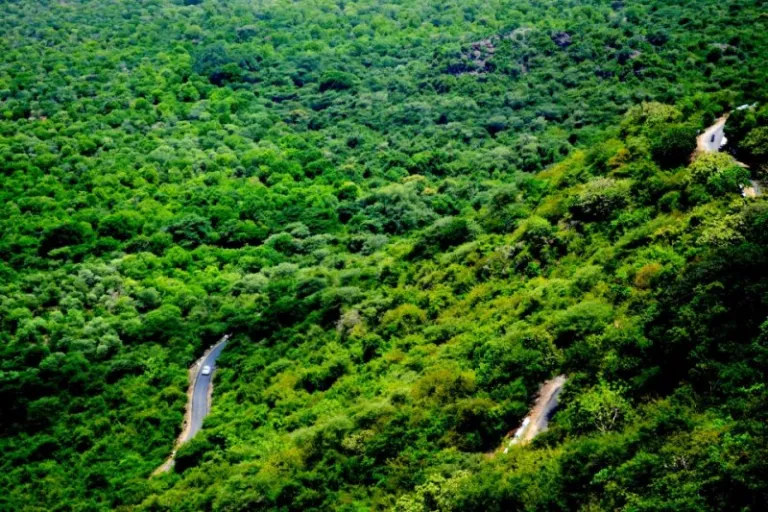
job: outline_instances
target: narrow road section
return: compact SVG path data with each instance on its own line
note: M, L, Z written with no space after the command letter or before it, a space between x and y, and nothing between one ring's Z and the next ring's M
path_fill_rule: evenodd
M742 193L744 197L754 198L762 195L763 192L762 189L763 188L760 182L756 180L750 180L751 187L744 187Z
M193 438L200 431L204 419L210 411L213 386L212 384L216 361L230 339L230 335L225 335L214 345L207 350L202 357L193 364L189 371L190 386L187 393L188 398L182 431L177 440L170 456L163 465L159 467L153 472L152 476L169 471L175 463L175 455L180 445ZM209 371L205 375L203 369L207 367Z
M538 397L528 416L523 421L521 425L516 431L505 448L503 453L507 453L510 447L517 444L524 444L530 441L539 433L545 431L548 427L549 421L557 408L559 403L559 395L567 379L563 374L543 383L540 389Z
M711 126L705 130L702 134L697 137L697 148L699 152L718 152L720 149L727 141L724 135L724 128L728 115L726 114L720 118Z
M194 383L192 397L191 396L190 414L186 435L181 439L181 443L185 442L193 438L199 431L202 427L203 421L210 411L210 395L212 391L212 385L215 363L228 341L229 337L228 335L222 338L218 343L211 348L207 355L204 356L201 364L197 365L197 374ZM207 375L202 372L202 368L208 367L211 371Z
M697 153L718 152L727 141L727 139L724 135L724 127L728 117L727 113L716 121L716 122L697 137ZM759 181L754 180L750 180L750 186L741 186L741 193L744 198L754 198L762 195L762 187ZM737 165L748 168L748 166L740 162L736 161ZM749 108L749 105L743 105L737 109Z

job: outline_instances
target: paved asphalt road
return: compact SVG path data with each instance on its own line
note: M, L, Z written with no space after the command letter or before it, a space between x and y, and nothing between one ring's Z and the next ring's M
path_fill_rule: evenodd
M561 392L565 379L563 378L562 380L558 379L556 386L543 408L540 415L536 419L536 432L542 432L547 430L549 422L554 414L559 404L559 395Z
M717 122L708 128L701 134L697 138L697 149L701 152L718 152L726 139L724 135L724 127L727 120L727 115L726 115L717 120ZM759 181L751 180L750 186L742 187L742 196L745 198L754 198L762 195L763 191L763 186ZM746 168L746 165L738 162L735 163ZM743 109L743 105L740 109Z
M708 152L718 152L723 143L724 135L724 128L726 120L726 117L722 117L714 124L705 130L698 138L698 145L699 149Z
M510 446L520 443L526 443L533 439L537 434L547 429L549 422L557 408L559 404L559 395L567 379L564 375L560 375L543 383L536 401L528 416L523 420L522 424L513 435L503 453L508 453Z
M186 436L181 442L185 442L193 438L201 428L204 419L210 411L209 395L209 391L215 371L215 363L228 341L229 337L225 336L209 353L205 358L199 368L195 381L192 398L190 426ZM209 375L202 375L202 368L205 366L209 366L213 369Z

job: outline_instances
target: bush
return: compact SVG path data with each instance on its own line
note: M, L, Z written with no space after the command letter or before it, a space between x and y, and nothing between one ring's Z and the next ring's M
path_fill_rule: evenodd
M200 434L182 445L178 450L175 457L174 471L181 473L200 464L207 453L215 448L205 435Z
M651 139L651 152L654 160L658 163L660 167L668 169L686 165L690 160L691 156L696 148L696 141L697 131L693 126L684 124L677 124L659 128L655 131Z
M193 248L199 245L213 241L215 234L208 219L195 214L189 214L179 218L168 225L167 230L172 236L174 241L183 247L188 248Z
M426 322L426 313L415 305L411 304L403 304L394 309L387 311L382 318L381 325L388 331L393 334L399 333L406 334L415 330Z
M610 178L598 178L587 183L571 201L570 210L574 218L585 221L600 221L609 219L629 203L630 187L630 180L614 180Z
M420 258L429 257L455 246L465 243L474 239L479 230L476 224L466 219L458 217L451 217L438 220L424 232L414 246L410 254L410 258Z
M740 186L749 184L750 174L748 170L738 165L731 156L723 153L704 153L696 157L689 167L689 183L706 184L707 191L715 195L722 195L729 192L734 193L738 192Z
M323 75L319 83L319 88L320 92L325 92L330 90L335 91L341 91L353 88L356 85L357 81L356 77L352 74L338 71L332 71Z
M45 230L42 236L40 244L40 255L46 255L53 250L62 247L79 245L89 242L93 237L93 232L89 223L70 221L56 225Z

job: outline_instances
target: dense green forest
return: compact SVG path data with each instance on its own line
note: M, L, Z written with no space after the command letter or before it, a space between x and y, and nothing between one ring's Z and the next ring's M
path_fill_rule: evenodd
M764 197L744 198L740 189L768 174L768 4L760 0L543 0L176 0L5 0L0 6L0 510L26 511L483 511L764 511L768 496L768 207ZM189 365L226 332L233 335L217 366L213 407L202 432L180 449L173 472L149 477L170 453L183 421ZM503 455L498 449L527 413L541 382L559 373L570 376L548 431ZM698 132L729 111L726 152L693 155Z

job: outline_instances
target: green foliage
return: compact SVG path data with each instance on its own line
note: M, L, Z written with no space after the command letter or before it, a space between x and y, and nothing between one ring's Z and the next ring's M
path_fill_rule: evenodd
M563 413L572 424L572 430L590 430L595 429L601 433L619 429L632 419L632 406L623 396L624 391L620 387L614 386L602 382L597 386L593 387L580 396L573 406L575 410L570 418L568 412Z
M721 195L733 192L744 186L749 184L750 174L748 170L738 165L732 157L723 153L706 153L696 157L689 167L690 182L706 185L709 192L715 195Z
M740 147L746 152L748 160L762 163L768 161L768 126L761 126L750 131L745 137Z
M680 124L673 124L663 127L657 128L651 142L651 151L654 159L662 168L672 168L685 165L690 159L696 146L695 138L696 136L696 130L695 126Z
M729 141L728 148L736 158L752 167L752 172L755 177L764 178L768 169L768 107L764 104L757 103L750 105L742 105L729 116L725 131Z
M615 215L629 203L630 183L626 180L617 181L610 178L598 178L587 183L574 199L570 207L571 212L576 219L589 221L598 220L606 220Z
M472 240L476 235L478 230L476 226L466 219L453 217L440 219L427 229L415 245L411 253L411 257L428 257L447 250L450 248Z
M0 510L602 510L761 510L767 501L766 354L768 212L763 198L741 198L739 186L766 174L766 16L756 2L488 2L233 2L184 1L43 3L3 2L0 50ZM174 472L149 478L171 452L183 421L189 365L226 332L234 335L219 361L212 409L199 436L179 449ZM492 453L524 419L542 381L563 372L570 376L549 430L526 445ZM748 170L721 153L692 156L697 132L729 110L726 150Z
M357 81L354 75L338 71L331 71L324 74L319 81L319 92L334 91L341 91L353 88Z

